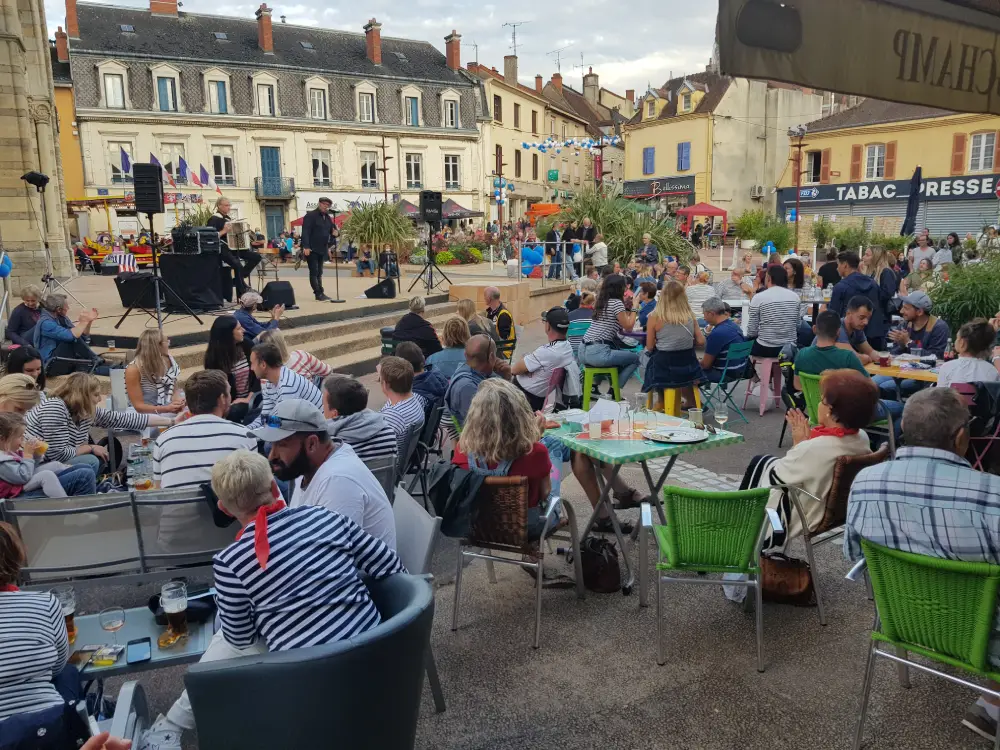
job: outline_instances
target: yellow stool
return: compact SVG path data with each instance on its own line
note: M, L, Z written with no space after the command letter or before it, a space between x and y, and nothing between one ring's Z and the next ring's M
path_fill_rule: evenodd
M597 367L584 367L584 373L583 396L583 409L589 411L594 379L595 375L606 375L610 377L613 395L616 401L621 401L621 395L618 377L618 369L614 367L603 368Z
M681 400L679 394L680 389L664 389L664 396L663 401L665 414L680 417L680 404ZM700 395L700 390L696 385L693 389L696 407L701 409L702 405ZM647 397L647 408L651 408L652 398L652 392Z

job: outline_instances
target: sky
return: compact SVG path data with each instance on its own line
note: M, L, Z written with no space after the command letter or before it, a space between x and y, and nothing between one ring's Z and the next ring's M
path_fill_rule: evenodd
M503 57L511 53L511 28L504 23L525 22L517 28L519 76L523 83L533 86L535 73L548 80L557 70L555 51L559 49L564 82L582 91L581 61L599 75L600 85L621 94L633 88L639 96L651 85L659 88L670 76L703 71L712 53L718 0L634 0L621 4L598 0L576 0L570 3L556 3L551 0L505 0L501 3L466 0L377 0L333 6L320 0L292 0L287 4L269 0L275 23L284 14L288 23L358 31L372 16L382 24L382 35L426 40L444 52L444 38L454 28L462 35L462 65L477 59L482 64L503 70ZM233 2L229 0L182 0L182 11L252 18L259 2ZM65 19L65 3L61 0L45 0L50 38ZM110 4L146 7L149 3L142 0L118 0Z

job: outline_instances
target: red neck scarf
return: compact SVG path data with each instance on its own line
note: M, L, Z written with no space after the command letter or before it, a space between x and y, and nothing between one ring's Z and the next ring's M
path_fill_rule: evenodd
M286 507L284 500L278 499L274 503L258 507L256 515L253 521L254 525L254 549L261 568L265 569L269 557L270 547L267 535L267 516L282 510ZM246 527L236 536L237 541L241 538Z
M6 584L4 585L0 585L0 592L17 592L20 590L16 585L10 584Z
M810 438L814 438L823 436L846 437L844 436L858 434L859 430L857 429L849 429L842 427L829 427L819 426L811 429Z

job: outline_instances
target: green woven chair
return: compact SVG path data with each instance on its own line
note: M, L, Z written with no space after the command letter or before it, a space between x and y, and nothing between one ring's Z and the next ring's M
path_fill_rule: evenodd
M981 691L984 695L1000 698L1000 693L907 658L905 652L914 652L933 662L969 672L979 677L1000 682L1000 670L989 663L988 646L993 630L1000 576L1000 566L986 563L956 561L892 550L862 539L861 543L864 559L847 576L854 580L866 565L877 609L867 660L861 708L853 748L860 750L877 656ZM892 645L895 653L878 648L879 643ZM1000 733L994 743L995 750L1000 750Z
M782 527L776 512L765 507L770 493L770 488L728 492L712 492L668 486L663 491L663 506L665 525L652 525L649 504L642 506L643 533L652 532L657 544L658 556L656 583L657 613L657 663L662 666L665 662L662 640L661 584L666 582L719 585L719 580L701 576L673 577L662 574L667 572L742 574L749 578L745 581L725 581L755 590L756 602L757 669L763 673L763 625L761 591L759 581L759 552L768 526L779 532ZM648 555L641 555L642 581L645 577ZM645 550L645 538L640 548Z
M797 373L799 378L810 424L814 426L818 425L818 407L821 400L820 385L821 376L804 373ZM892 419L880 419L873 422L865 428L867 434L884 435L888 441L890 457L894 457L896 450L895 430Z

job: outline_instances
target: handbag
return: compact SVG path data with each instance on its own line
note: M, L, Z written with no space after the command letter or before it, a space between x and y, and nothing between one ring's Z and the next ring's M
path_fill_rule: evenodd
M609 541L599 537L591 536L584 539L580 546L580 559L584 584L587 589L596 593L615 593L621 589L621 575L617 547Z
M769 602L811 607L816 605L816 595L810 568L806 561L777 553L768 554L760 557L760 579L763 600Z

